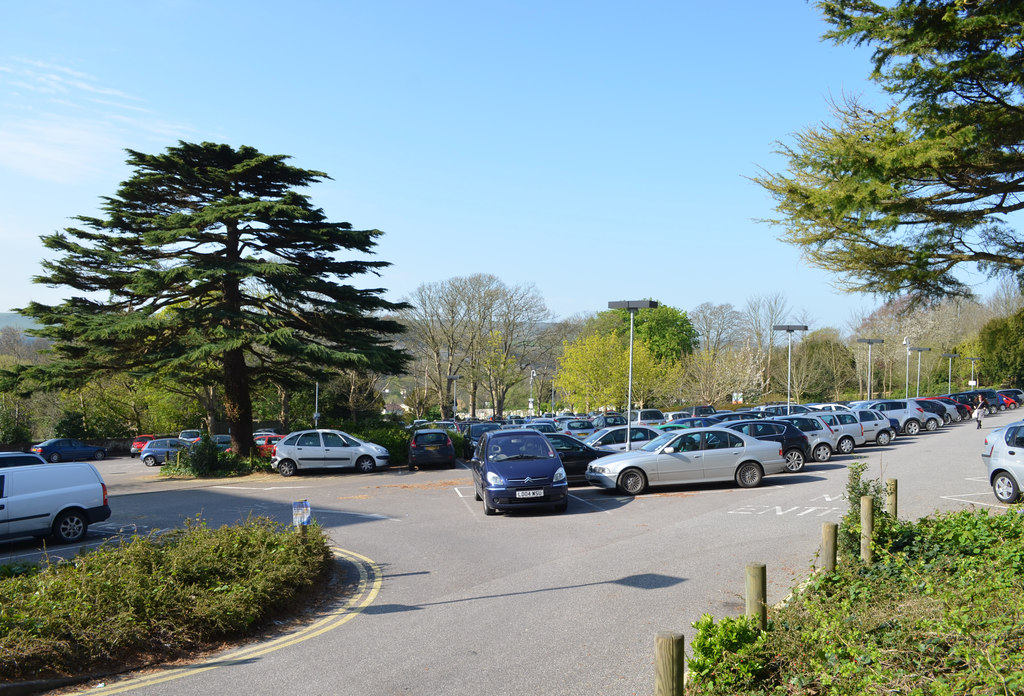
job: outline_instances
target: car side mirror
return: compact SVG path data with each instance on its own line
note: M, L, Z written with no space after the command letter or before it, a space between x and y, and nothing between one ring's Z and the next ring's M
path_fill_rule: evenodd
M675 447L671 446L670 446L663 449L661 453L670 454L674 453L677 451Z

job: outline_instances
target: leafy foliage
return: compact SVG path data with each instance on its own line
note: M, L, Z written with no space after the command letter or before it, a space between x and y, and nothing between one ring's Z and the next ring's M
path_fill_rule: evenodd
M780 153L789 161L786 173L764 173L755 179L774 196L784 239L800 247L812 264L841 273L850 289L893 295L909 292L917 299L930 302L945 296L971 296L971 289L954 272L961 263L975 264L993 274L1004 273L1024 281L1020 234L1012 226L1012 214L1024 208L1024 180L1019 148L1024 144L1024 73L1021 69L1024 5L1016 1L914 0L880 3L857 0L823 0L817 4L832 27L825 36L835 42L874 45L872 78L894 96L894 105L876 109L852 99L833 105L833 123L801 131L792 146L780 145Z
M119 669L172 659L246 634L281 611L302 603L327 572L332 557L327 538L315 524L303 535L288 532L271 520L254 518L239 526L210 529L200 519L188 521L185 528L160 537L139 537L76 557L72 562L49 565L33 573L0 574L0 671L6 680L77 674L106 669Z
M863 694L902 693L924 696L1020 693L1024 686L1024 531L1018 515L967 510L926 518L914 523L894 523L874 540L876 562L867 567L845 552L835 573L814 575L784 606L771 609L768 628L756 641L736 640L736 647L724 650L715 668L692 671L691 694L774 694L856 696ZM731 634L704 620L693 646L702 645L726 645ZM849 493L875 489L852 480ZM714 653L702 646L701 658Z

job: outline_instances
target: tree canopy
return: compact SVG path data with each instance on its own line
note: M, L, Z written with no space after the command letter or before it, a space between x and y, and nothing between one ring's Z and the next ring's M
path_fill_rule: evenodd
M119 372L138 375L177 373L216 383L222 390L226 414L236 452L248 453L252 440L250 384L255 380L307 382L350 369L395 373L402 369L407 357L390 342L402 327L378 314L405 308L381 298L382 289L357 289L347 279L387 266L387 262L337 258L340 252L371 254L380 231L355 229L347 222L332 222L298 190L328 177L322 172L291 167L284 155L266 155L249 146L181 143L156 156L127 150L134 173L112 197L103 197L104 218L78 216L79 226L41 238L57 258L43 262L44 273L34 279L38 283L69 288L74 295L58 306L33 303L20 311L44 326L32 333L52 341L52 361L22 368L16 378L50 387L75 387L103 373Z
M1024 282L1024 235L1013 225L1024 201L1024 5L1016 0L901 0L887 5L864 0L825 0L817 4L832 27L824 37L840 43L874 46L872 78L895 97L890 107L874 110L852 97L833 104L835 122L802 130L793 145L780 145L780 152L789 162L785 173L765 172L754 179L773 195L779 217L772 221L786 228L783 239L801 247L811 264L840 273L849 288L892 296L906 292L918 300L932 301L947 296L971 296L971 289L955 273L961 264L973 264L991 274L1009 274Z
M660 360L680 361L683 355L692 353L697 343L698 336L686 312L660 303L658 307L638 310L634 317L634 332L636 341L643 342L655 357ZM614 309L600 312L591 320L585 330L591 330L601 334L615 333L628 339L629 333L629 312L624 309Z

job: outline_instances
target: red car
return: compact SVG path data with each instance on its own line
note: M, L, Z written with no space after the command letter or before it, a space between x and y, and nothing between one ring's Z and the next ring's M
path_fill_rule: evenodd
M274 434L260 434L254 436L254 441L261 456L268 457L272 457L274 453L274 447L280 440L284 438L284 435Z
M142 450L146 443L157 438L155 435L147 434L136 436L132 442L130 448L130 456L133 457L137 456Z

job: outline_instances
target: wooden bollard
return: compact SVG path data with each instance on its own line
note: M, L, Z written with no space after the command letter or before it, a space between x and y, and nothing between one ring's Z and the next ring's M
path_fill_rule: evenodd
M767 623L766 568L765 564L755 563L749 563L746 567L746 616L754 622L759 630L765 630Z
M861 534L860 539L861 559L866 563L870 564L872 560L871 542L873 535L874 517L873 496L861 496Z
M838 523L827 522L822 524L822 548L823 568L825 572L831 573L835 571L837 560L837 545Z
M680 633L665 631L656 634L655 685L655 696L682 696L684 692L684 675L685 671L684 656L684 636Z
M897 516L897 492L898 488L897 479L891 478L886 480L885 488L886 490L886 512L895 519Z

